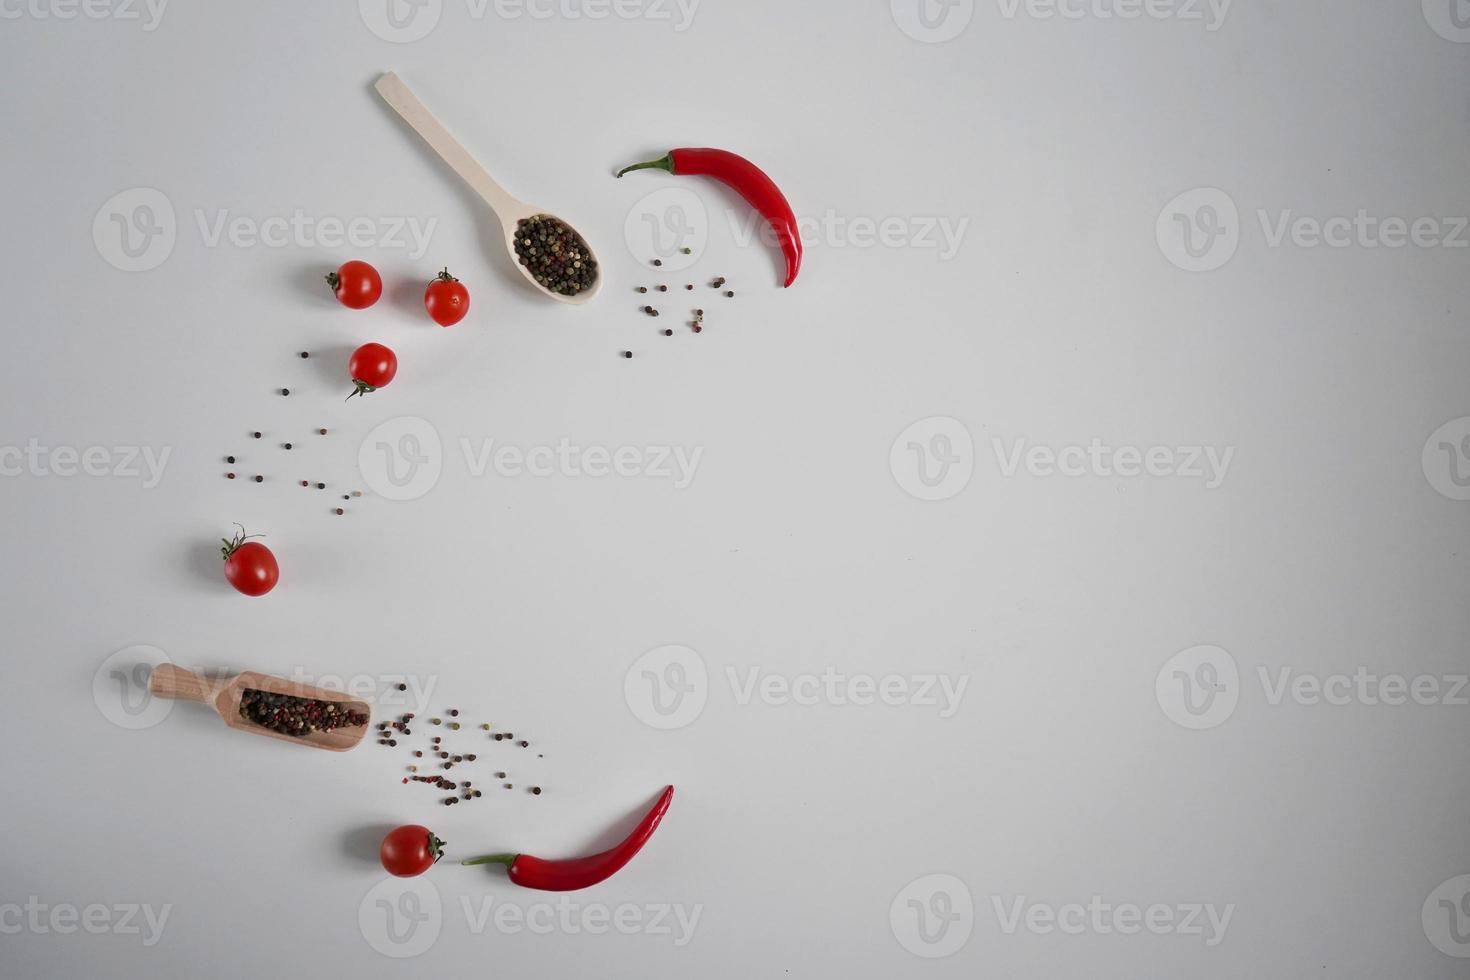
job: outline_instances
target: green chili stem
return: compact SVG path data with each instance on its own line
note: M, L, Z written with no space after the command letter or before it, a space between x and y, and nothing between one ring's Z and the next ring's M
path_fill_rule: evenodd
M493 854L464 860L460 863L465 866L479 865L493 863L502 863L508 867L518 858L518 854L502 853L500 854Z
M633 170L655 168L664 170L672 174L675 170L671 153L659 159L635 164L624 168L616 174L617 178Z

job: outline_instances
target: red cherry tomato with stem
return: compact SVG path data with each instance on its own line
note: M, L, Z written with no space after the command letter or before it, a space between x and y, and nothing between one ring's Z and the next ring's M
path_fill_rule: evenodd
M385 870L397 877L410 877L420 875L426 871L442 857L445 843L423 825L404 825L394 829L385 836L380 847L380 860Z
M221 550L224 561L224 573L227 580L236 590L248 596L261 596L271 591L279 580L279 567L273 554L264 544L246 540L259 535L246 535L244 528L237 524L238 532L230 539L221 539L223 543Z
M337 298L343 305L353 309L364 309L375 304L382 295L382 283L380 275L371 264L358 260L350 260L325 277Z
M348 367L355 389L348 397L360 396L388 385L396 375L397 367L397 359L393 351L384 345L377 343L368 343L357 348L351 356Z
M462 320L469 310L470 300L468 290L460 281L449 274L446 267L426 288L424 300L426 311L435 322L444 327L452 326Z

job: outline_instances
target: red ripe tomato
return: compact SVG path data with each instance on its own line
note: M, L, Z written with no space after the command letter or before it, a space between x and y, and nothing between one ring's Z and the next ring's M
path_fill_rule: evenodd
M374 391L389 384L397 373L397 358L392 350L380 343L367 343L354 350L349 362L349 373L356 389L348 398Z
M243 527L238 526L240 531L231 539L223 539L222 555L224 559L224 573L227 580L237 591L249 596L259 596L270 592L279 580L279 568L273 553L263 544L247 540Z
M431 318L440 325L446 327L456 324L467 314L469 307L469 294L466 287L457 279L451 276L446 267L426 288L424 299L426 310Z
M385 836L380 847L380 860L384 868L393 876L408 877L420 875L426 871L442 857L445 842L436 837L429 829L421 825L404 825L394 829Z
M342 264L339 269L325 277L327 282L333 289L337 298L343 305L353 309L364 309L376 303L382 294L382 281L376 269L364 261L352 260Z

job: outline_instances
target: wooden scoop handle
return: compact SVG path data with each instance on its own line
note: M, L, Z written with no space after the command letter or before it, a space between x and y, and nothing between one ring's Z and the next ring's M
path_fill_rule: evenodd
M525 205L507 193L432 114L395 73L389 72L380 77L374 86L378 93L429 145L447 164L479 194L504 222L513 219L518 212L526 209Z
M164 663L153 667L149 680L149 689L151 694L157 697L211 703L218 694L221 687L205 677L169 663Z

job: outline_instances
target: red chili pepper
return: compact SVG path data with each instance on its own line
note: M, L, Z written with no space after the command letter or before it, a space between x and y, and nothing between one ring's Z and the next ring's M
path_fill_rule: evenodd
M618 177L633 170L651 168L662 169L677 175L700 175L712 177L726 184L744 197L773 227L786 260L787 273L784 285L789 287L798 275L802 256L802 246L796 218L787 200L773 180L749 160L725 150L709 148L676 148L660 159L632 165L618 172Z
M651 809L627 838L608 850L586 857L562 860L547 860L523 854L504 853L484 856L462 861L463 866L497 863L507 864L510 880L520 886L542 890L565 891L581 889L600 883L625 866L649 839L670 805L674 788L668 785Z

